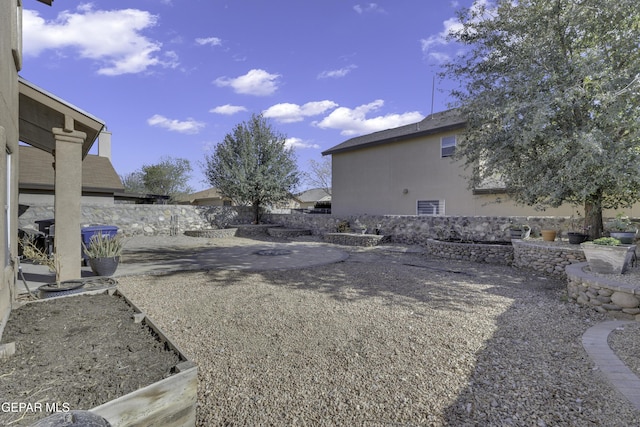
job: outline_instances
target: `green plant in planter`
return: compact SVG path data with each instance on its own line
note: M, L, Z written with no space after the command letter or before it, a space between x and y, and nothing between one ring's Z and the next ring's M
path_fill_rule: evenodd
M604 228L611 232L636 232L637 230L636 226L631 222L628 216L625 216L623 212L617 214L615 218L606 222Z
M621 244L620 240L610 237L601 237L603 238L594 239L592 243L596 245L607 246L617 246Z
M113 237L106 234L96 233L91 237L88 248L84 243L82 243L84 252L89 258L97 259L98 258L112 258L121 256L125 242L121 235L117 235Z

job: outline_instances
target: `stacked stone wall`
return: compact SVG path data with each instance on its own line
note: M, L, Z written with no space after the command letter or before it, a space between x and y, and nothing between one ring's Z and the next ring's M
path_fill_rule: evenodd
M514 251L512 245L492 244L474 244L466 243L446 242L430 239L426 243L426 252L432 255L443 258L493 264L506 265L512 265L514 256Z
M567 287L569 299L575 301L581 305L594 308L598 312L613 314L617 317L624 317L640 321L640 286L622 282L609 278L596 275L584 270L588 263L579 263L566 268L568 283Z
M565 269L569 265L586 261L584 254L579 245L569 245L568 243L518 240L512 240L514 255L514 259L513 266L520 269L530 270L552 276L563 278L566 276Z
M197 230L217 228L231 224L251 221L251 209L242 208L178 205L117 204L111 205L85 205L81 206L82 218L81 226L98 225L116 225L126 236L137 235L160 235L181 234L188 230ZM36 221L54 218L54 208L50 205L31 205L19 218L19 228L38 229Z
M375 234L375 229L380 234L387 236L394 243L426 246L429 239L444 240L483 241L510 241L510 235L509 226L514 223L528 223L532 228L532 236L539 235L541 229L553 229L561 232L570 228L570 220L565 217L497 217L445 216L399 216L389 215L381 216L367 215L338 217L333 215L292 213L293 214L265 214L263 218L265 222L281 224L288 228L302 228L312 230L313 234L319 235L338 231L338 225L344 221L352 224L357 221L367 227L367 234Z

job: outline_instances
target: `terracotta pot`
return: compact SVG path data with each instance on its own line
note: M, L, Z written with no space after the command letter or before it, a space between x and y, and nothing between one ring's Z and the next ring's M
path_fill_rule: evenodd
M541 229L541 234L544 241L551 241L551 242L555 241L556 237L557 234L555 230L549 230L543 229L542 231Z

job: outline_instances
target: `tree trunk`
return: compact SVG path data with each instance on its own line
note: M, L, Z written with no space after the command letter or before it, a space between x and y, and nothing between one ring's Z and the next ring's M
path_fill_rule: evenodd
M258 202L254 202L253 204L254 220L254 224L259 224L260 222L260 203Z
M601 190L598 190L595 194L589 197L585 201L585 225L587 228L587 232L591 239L596 239L602 236L603 231L602 202L603 196Z

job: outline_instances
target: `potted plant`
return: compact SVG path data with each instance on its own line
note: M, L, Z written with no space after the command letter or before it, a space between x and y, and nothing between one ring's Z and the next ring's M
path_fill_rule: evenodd
M50 271L55 274L55 282L46 284L38 287L38 292L37 296L41 298L46 298L71 294L79 292L84 284L83 279L79 279L60 281L60 268L61 264L55 253L49 254L42 248L38 246L32 237L26 236L19 239L19 243L22 249L22 255L25 259L29 259L35 263L48 267ZM27 287L27 291L32 295L31 290Z
M622 245L618 239L611 237L603 237L590 242L580 244L592 272L607 274L623 274L627 269L634 258L635 254L636 245Z
M551 242L555 241L557 233L556 230L546 229L542 229L541 232L541 236L542 234L543 241L551 241Z
M636 227L624 213L619 213L615 218L605 223L605 230L609 231L610 236L619 240L624 244L632 244L634 241L638 230Z
M568 239L570 244L579 244L585 242L589 237L588 232L587 234L588 228L584 224L584 219L580 219L582 215L577 210L577 218L573 214L571 217L571 224L572 230L567 233Z
M531 231L531 227L529 225L525 224L513 224L508 228L510 229L510 233L511 239L525 239L529 237Z
M83 243L83 250L85 254L89 259L89 264L95 275L102 276L110 276L114 274L118 267L123 248L125 243L121 235L111 236L100 233L95 233L91 238L88 246Z

